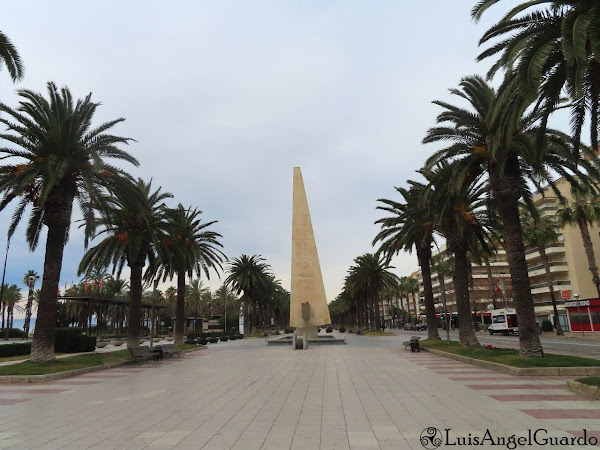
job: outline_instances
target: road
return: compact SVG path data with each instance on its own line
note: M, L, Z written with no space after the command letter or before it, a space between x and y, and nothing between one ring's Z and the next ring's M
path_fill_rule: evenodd
M542 334L541 339L544 350L548 353L563 354L600 359L600 340L553 336L547 337ZM486 333L480 332L476 334L480 343L486 345L490 344L495 346L509 348L518 348L519 344L519 336L490 335ZM416 335L426 336L428 332L400 331L395 330L403 339L407 336ZM458 340L458 332L451 332L450 336L452 340ZM439 330L443 339L446 335L444 330Z

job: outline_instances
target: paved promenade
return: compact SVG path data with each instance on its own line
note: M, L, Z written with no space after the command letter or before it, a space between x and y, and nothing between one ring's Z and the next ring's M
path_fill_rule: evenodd
M546 428L549 437L574 437L584 429L591 430L587 434L600 437L600 402L565 390L565 377L515 377L499 374L426 353L411 353L399 348L399 339L349 335L347 346L317 347L304 351L293 351L289 348L270 347L261 339L219 343L205 350L185 354L182 358L103 371L44 384L0 386L0 448L31 449L167 449L290 449L423 449L419 438L425 427L435 427L455 439L459 436L482 436L487 428L494 437L527 436L528 429ZM472 448L442 445L438 448ZM586 448L564 445L560 448Z

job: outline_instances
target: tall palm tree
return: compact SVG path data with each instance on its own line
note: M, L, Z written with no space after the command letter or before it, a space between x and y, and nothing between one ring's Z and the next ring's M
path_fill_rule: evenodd
M545 251L545 245L558 242L558 234L556 230L556 223L548 217L534 212L533 214L525 209L522 213L521 219L525 243L532 248L536 248L540 254L545 271L547 283L548 283L554 314L554 319L557 335L564 335L559 318L549 260L548 256Z
M444 311L444 322L446 329L447 342L450 343L450 336L449 332L451 325L451 317L448 312L445 282L445 277L454 273L454 261L453 257L445 257L441 254L437 254L432 257L432 270L437 273L440 285L440 290Z
M426 163L430 167L443 160L451 161L455 168L455 185L459 188L461 183L481 174L486 177L492 199L502 222L503 242L509 265L519 324L520 350L522 355L543 356L543 351L538 334L519 216L519 200L524 201L529 207L533 207L528 181L541 190L540 181L545 180L558 196L562 197L550 175L554 172L575 183L575 176L589 180L578 168L583 168L591 173L597 173L594 161L583 158L584 150L578 155L572 155L572 140L559 131L547 129L540 147L538 139L540 129L538 125L539 115L522 115L518 102L510 102L503 106L504 97L496 98L496 91L479 76L472 76L462 79L459 89L452 89L451 93L467 101L470 107L466 109L438 101L434 102L445 110L436 118L440 126L429 129L423 143L441 142L449 146L436 152ZM494 116L496 109L505 110L500 124Z
M238 295L242 294L241 300L243 304L244 331L245 335L249 333L249 305L257 300L266 291L270 288L271 279L269 277L271 274L271 268L260 255L254 255L250 256L243 254L238 258L235 258L230 262L227 270L229 274L224 283L233 290ZM257 325L253 323L254 328Z
M600 278L597 267L595 254L590 236L589 227L600 220L600 204L592 192L586 189L572 190L572 201L563 200L561 208L557 212L558 219L561 226L568 225L577 225L581 235L593 282L597 289L598 294L600 297Z
M45 362L54 360L54 333L56 322L56 300L65 243L68 235L74 199L81 207L86 224L86 237L91 235L92 206L103 190L111 191L129 177L122 170L106 162L111 159L122 160L138 166L137 160L119 148L119 144L127 144L130 139L105 133L124 119L117 119L92 128L92 120L99 104L91 101L91 94L75 102L68 88L59 89L52 83L48 83L48 100L41 94L27 90L20 90L18 94L21 99L20 105L16 110L0 103L0 112L7 113L0 120L8 129L8 133L0 134L1 138L15 146L0 148L4 158L16 157L22 162L0 166L0 191L4 194L0 206L1 211L14 199L19 200L9 227L9 236L13 234L28 205L33 206L26 232L26 237L31 250L36 249L44 224L48 229L41 295L31 356L33 362Z
M99 219L93 223L92 229L100 228L99 232L95 233L95 237L104 237L100 242L85 253L79 265L78 274L87 273L95 269L112 266L112 271L119 276L125 264L130 268L130 297L127 342L129 348L138 346L141 333L141 306L143 286L143 269L147 262L155 265L157 250L165 238L166 220L166 209L165 200L173 196L168 193L162 192L160 187L153 191L151 181L147 183L140 179L134 184L114 190L115 196L103 200Z
M385 199L377 200L382 204L376 208L388 212L390 216L378 220L374 223L381 225L381 230L376 236L372 243L382 242L377 252L385 255L388 261L403 248L410 253L415 248L422 275L427 322L431 324L436 322L435 308L431 280L430 262L431 258L431 249L433 241L433 212L423 204L421 200L425 185L409 180L410 188L395 188L402 197L402 202ZM427 327L428 339L440 339L437 327Z
M25 336L28 336L30 328L30 321L32 313L32 308L34 297L34 292L35 282L40 278L38 274L34 270L30 270L25 273L23 280L23 282L29 289L28 298L25 311L25 315L24 328Z
M382 255L368 253L358 257L354 260L354 264L349 270L347 281L347 285L350 290L363 297L369 307L370 324L371 330L376 330L380 328L379 309L379 304L380 296L384 290L398 283L398 277L388 269L393 269L384 259Z
M456 170L453 163L441 162L432 167L419 171L430 181L423 200L437 212L434 221L434 228L445 237L449 250L454 256L454 268L453 279L456 302L459 318L459 339L462 346L475 346L480 345L471 326L472 321L470 299L470 288L472 288L472 277L471 264L469 257L481 248L487 250L487 244L490 240L489 236L496 232L493 229L493 208L488 204L487 187L481 176L471 176L469 181L464 176L458 186L453 183Z
M405 278L405 282L404 287L407 297L407 304L410 302L409 293L412 297L415 317L415 321L419 321L419 305L418 296L420 289L419 282L417 278L409 276ZM429 322L429 318L427 314L427 305L426 308L426 314L428 322L434 324L438 323L434 320L434 322ZM432 326L437 334L437 327L436 325ZM432 303L433 301L433 288L432 290ZM435 306L433 306L434 313L435 315Z
M501 39L479 55L479 60L500 54L499 58L490 71L490 77L501 68L514 69L514 75L507 78L504 84L508 86L515 85L528 103L538 101L544 115L542 127L543 133L549 116L559 105L563 89L567 92L570 102L575 151L580 140L584 123L588 114L590 118L590 137L592 148L598 149L598 140L600 100L600 4L595 0L575 0L569 1L539 0L535 1L523 1L515 6L483 35L479 44L488 44L497 39ZM486 11L500 0L482 0L477 3L471 12L477 21Z
M203 223L201 217L202 211L195 209L187 209L180 203L176 208L167 210L168 230L168 236L160 252L160 263L159 274L163 279L177 277L177 291L175 333L175 344L183 344L186 323L185 308L186 276L191 278L195 275L199 277L203 274L210 280L210 269L217 271L222 268L222 262L225 256L219 248L223 245L219 242L220 234L206 229L218 221Z
M16 48L8 37L0 30L0 70L4 64L5 65L13 82L17 82L23 77L24 71L24 66Z

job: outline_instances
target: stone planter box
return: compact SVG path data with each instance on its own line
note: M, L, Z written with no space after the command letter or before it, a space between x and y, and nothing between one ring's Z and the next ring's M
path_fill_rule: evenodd
M221 342L225 342L229 340L229 337L225 336L221 336L220 339Z
M106 347L109 343L110 342L97 342L96 344L96 348L102 348Z
M124 344L124 341L111 341L110 344L116 346L120 346Z
M578 393L585 394L600 398L600 387L596 386L587 385L583 383L578 382L574 380L567 380L567 386L568 390Z
M168 341L174 341L175 337L174 339L174 336L168 336L164 338Z
M218 343L219 339L215 337L211 338L210 339L209 337L208 342L213 343Z

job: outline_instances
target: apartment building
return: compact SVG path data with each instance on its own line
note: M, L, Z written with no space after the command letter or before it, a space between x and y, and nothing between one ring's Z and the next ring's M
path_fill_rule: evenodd
M556 228L559 235L558 242L547 245L545 249L550 261L550 269L558 307L561 326L566 330L600 332L600 300L589 270L581 233L576 225L561 227L557 223ZM526 255L537 317L554 322L549 288L540 254L536 249L527 249ZM534 197L534 203L545 215L556 219L556 215L560 208L559 199L551 189L545 188L543 194L539 191ZM596 258L596 264L600 265L600 236L597 224L593 224L589 229ZM572 198L569 184L564 180L560 180L557 185L562 195L568 199Z
M552 283L555 293L561 326L566 331L584 331L600 333L600 300L589 270L582 238L578 226L559 226L556 215L560 208L559 199L551 189L546 188L543 192L536 193L533 200L542 213L555 219L558 236L558 242L547 245L545 251L549 258ZM490 262L493 284L495 292L490 290L486 265L472 264L472 286L470 292L473 313L479 315L493 308L492 304L494 294L497 307L513 306L511 282L505 250L501 250ZM539 250L532 248L526 250L526 258L528 265L537 322L540 326L543 320L549 320L554 324L554 319L549 287ZM596 264L600 267L600 228L594 223L590 228L590 233L596 258ZM452 276L445 276L446 296L449 310L456 312ZM441 296L440 281L437 274L432 273L432 281L437 312L441 312ZM563 179L556 184L562 195L568 199L572 198L569 184ZM424 296L420 269L417 274L421 285L420 298ZM433 253L445 253L445 248L441 247ZM424 307L421 303L421 310L424 314Z

